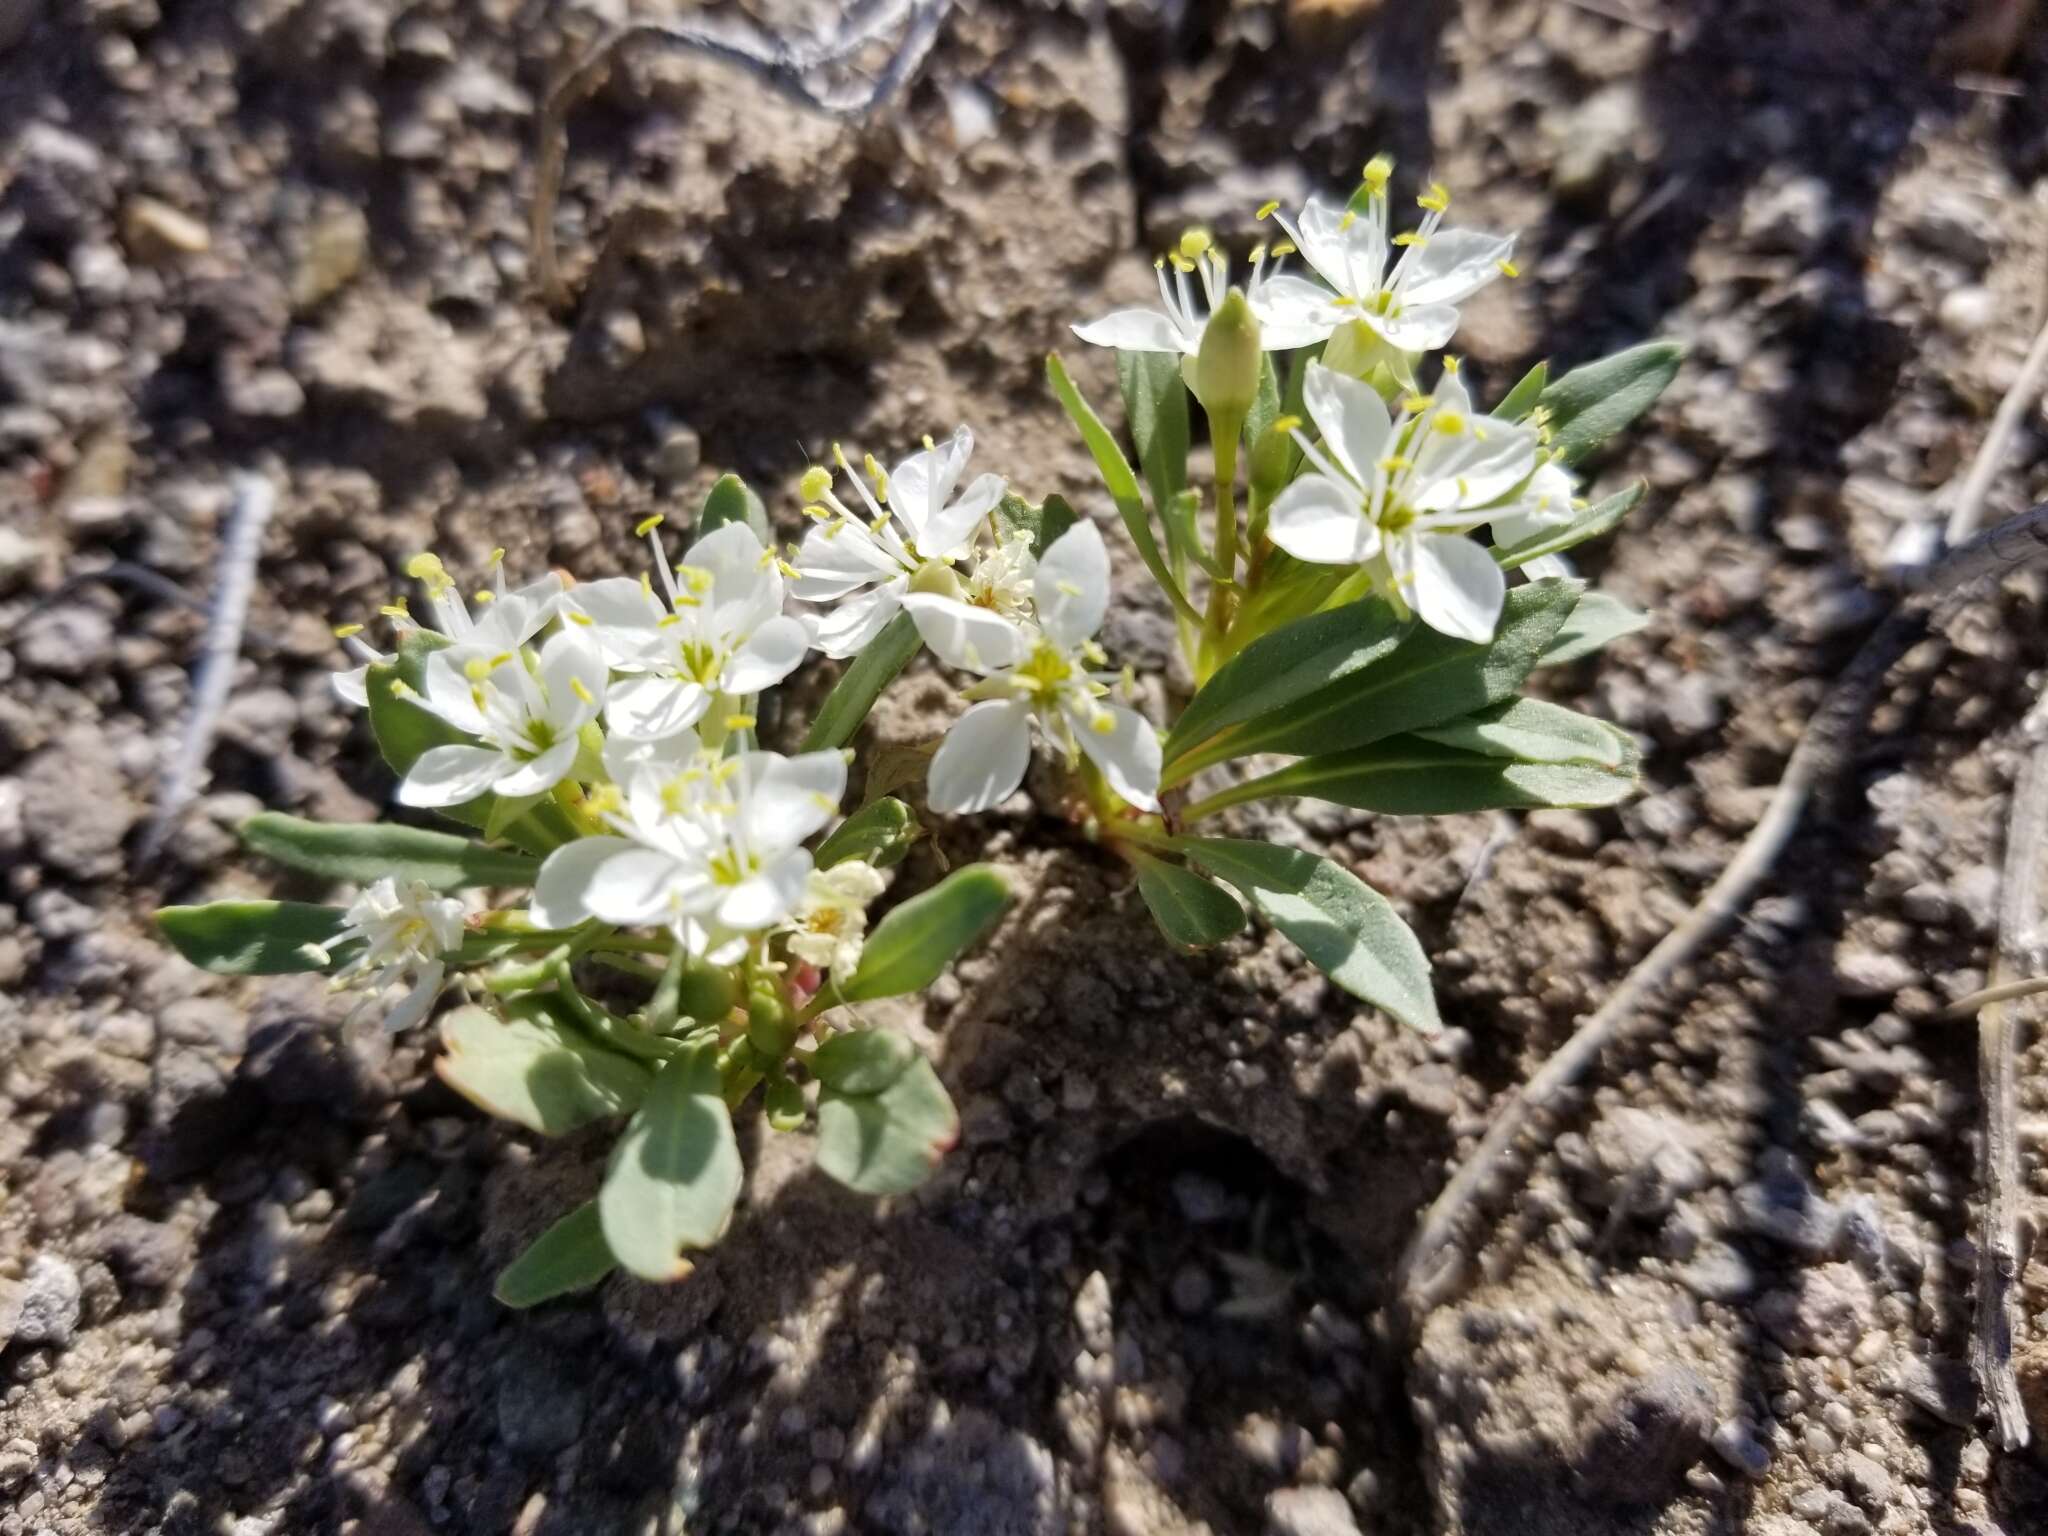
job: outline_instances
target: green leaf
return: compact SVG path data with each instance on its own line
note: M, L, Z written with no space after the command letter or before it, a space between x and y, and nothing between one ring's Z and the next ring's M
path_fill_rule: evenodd
M1653 405L1675 376L1686 355L1686 347L1676 342L1654 342L1640 345L1570 372L1543 390L1539 402L1549 413L1552 447L1566 464L1574 463L1599 444L1625 428Z
M1249 444L1255 443L1282 415L1282 391L1275 366L1273 352L1262 353L1258 390L1247 414L1244 431L1245 440Z
M1644 482L1639 482L1592 506L1563 526L1546 530L1518 544L1493 550L1495 561L1507 570L1517 569L1540 556L1561 553L1610 531L1641 501L1646 489Z
M906 1037L893 1031L872 1029L840 1033L823 1042L808 1060L810 1071L827 1088L846 1095L862 1096L880 1093L901 1076L920 1057L915 1045Z
M1514 699L1457 720L1413 733L1420 739L1485 755L1534 763L1585 763L1612 768L1632 767L1637 755L1632 737L1609 723L1559 705L1532 699Z
M546 1230L500 1274L493 1292L499 1303L515 1309L523 1309L599 1283L617 1267L617 1262L604 1238L597 1202L588 1200Z
M815 865L822 870L853 859L861 860L880 870L898 864L923 831L909 805L891 796L885 796L855 812L821 842L815 853Z
M1485 646L1449 637L1420 624L1408 628L1397 645L1328 685L1236 729L1220 744L1231 758L1258 751L1306 755L1342 751L1456 718L1513 696L1561 627L1585 585L1577 580L1550 578L1509 591L1493 640Z
M1305 758L1283 769L1237 786L1204 802L1204 814L1232 805L1283 797L1305 797L1388 815L1445 815L1504 808L1591 808L1613 805L1629 797L1638 786L1632 753L1619 763L1520 759L1506 754L1483 754L1404 735L1350 751ZM1602 744L1610 753L1624 753L1620 733L1603 727L1609 738ZM1554 742L1542 750L1567 750Z
M743 523L751 529L764 547L773 548L773 532L760 497L738 475L727 473L720 476L707 495L693 534L693 542L729 523Z
M1245 915L1239 902L1223 889L1184 868L1133 849L1137 861L1139 893L1163 934L1175 943L1191 948L1210 947L1238 933L1245 925Z
M1013 492L1004 494L994 513L999 533L1006 541L1016 530L1028 534L1033 555L1042 558L1047 548L1073 525L1078 515L1065 499L1055 494L1049 495L1036 507Z
M1182 838L1175 845L1192 862L1238 887L1260 913L1338 985L1419 1031L1435 1034L1442 1027L1430 981L1430 964L1417 939L1383 896L1334 862L1301 851L1238 839Z
M1538 361L1508 393L1491 412L1492 416L1500 420L1519 422L1535 408L1548 382L1548 361Z
M328 944L342 927L344 914L340 908L291 902L253 900L158 908L154 920L167 939L189 962L217 975L258 975L300 973L325 970L328 962L305 954L303 946Z
M1168 532L1170 553L1185 555L1182 533L1169 509L1186 486L1190 435L1187 389L1182 377L1179 354L1118 350L1117 369L1133 442L1151 494L1152 504Z
M549 1136L559 1136L597 1120L631 1112L641 1104L651 1080L647 1068L626 1057L601 1048L555 1019L537 999L512 1004L503 1018L484 1007L470 1004L447 1013L439 1027L445 1053L435 1061L436 1074L450 1087L488 1113Z
M927 987L953 959L982 938L996 922L1011 898L1007 878L993 865L977 864L960 868L931 889L902 903L882 918L866 939L860 964L852 978L836 988L836 995L847 1003L912 993Z
M1222 730L1257 715L1270 714L1389 655L1412 625L1382 599L1369 599L1297 620L1255 640L1211 677L1193 698L1165 740L1167 762Z
M683 1254L711 1246L725 1230L742 1186L744 1169L724 1097L716 1041L708 1041L665 1064L614 1151L597 1201L605 1240L624 1268L645 1279L663 1282L685 1278L693 1266Z
M1146 568L1182 616L1198 624L1202 619L1167 571L1151 529L1136 478L1113 437L1075 387L1056 353L1047 356L1047 376L1055 393L1082 436Z
M1649 615L1604 592L1592 589L1584 594L1538 663L1538 667L1560 665L1599 651L1616 639L1644 628L1649 622Z
M817 1164L821 1171L856 1192L878 1196L905 1193L922 1183L959 1138L959 1116L931 1064L921 1056L886 1089L875 1095L848 1095L828 1088L821 1090L818 1103Z
M921 637L909 612L899 612L847 667L820 708L801 747L806 752L843 747L864 722L881 692L898 676L920 647Z
M472 841L444 833L386 824L327 824L267 811L245 821L239 830L244 846L290 868L331 880L367 884L385 876L422 882L441 891L477 886L531 886L539 863L526 855L493 849Z

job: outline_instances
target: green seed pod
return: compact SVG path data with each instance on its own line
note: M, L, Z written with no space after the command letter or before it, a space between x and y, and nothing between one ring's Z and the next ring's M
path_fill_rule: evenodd
M677 999L677 1016L701 1022L714 1022L726 1018L740 998L740 983L733 970L694 959L686 962L681 975Z
M797 1037L799 1026L796 1016L775 987L757 984L751 991L749 999L747 1039L765 1065L779 1065L787 1056Z
M801 1087L787 1078L777 1077L769 1081L764 1092L764 1107L770 1128L779 1132L791 1132L801 1128L807 1117L807 1108Z

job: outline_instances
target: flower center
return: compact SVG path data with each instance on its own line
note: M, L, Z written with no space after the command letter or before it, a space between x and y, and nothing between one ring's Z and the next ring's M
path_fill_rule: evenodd
M1015 676L1035 698L1050 698L1074 678L1075 672L1072 662L1066 655L1041 640L1023 663L1016 668Z

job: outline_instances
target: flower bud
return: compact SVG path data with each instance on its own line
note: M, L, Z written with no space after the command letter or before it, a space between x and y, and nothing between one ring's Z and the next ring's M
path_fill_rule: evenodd
M1240 422L1257 397L1261 370L1261 340L1258 322L1241 290L1232 288L1210 316L1187 382L1211 418Z
M757 984L752 990L749 1000L747 1041L766 1063L778 1064L786 1057L798 1034L799 1026L796 1017L775 987Z
M945 563L938 561L928 561L913 574L909 583L909 589L914 592L940 596L957 601L965 601L965 589L958 575Z
M1297 417L1281 417L1268 426L1254 442L1249 458L1249 478L1253 492L1261 501L1270 502L1285 486L1296 462L1297 450L1290 432L1302 424Z

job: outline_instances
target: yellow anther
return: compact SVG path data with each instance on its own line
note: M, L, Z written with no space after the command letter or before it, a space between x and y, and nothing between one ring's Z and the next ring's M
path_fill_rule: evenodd
M1441 435L1452 436L1461 435L1467 430L1467 420L1463 414L1454 410L1438 411L1431 421L1432 429Z
M766 570L777 563L778 557L773 548L764 548L761 556L757 563L757 569Z
M656 513L645 518L636 524L634 532L636 537L644 537L663 524L665 518L663 514Z
M496 600L497 594L494 590L485 588L476 590L473 595L473 600L480 605L488 605Z
M1198 227L1192 227L1185 231L1180 238L1178 249L1180 255L1191 261L1197 259L1210 249L1213 244L1212 236L1205 230Z
M831 452L837 465L846 472L851 473L851 467L841 444L835 441L831 446Z
M1488 439L1488 431L1482 423L1473 423L1472 432L1475 440L1483 442Z
M565 609L564 614L569 621L585 627L593 626L594 622L588 615L580 611L571 609Z
M643 571L640 577L640 583L643 594L652 597L653 593L653 586L650 575Z
M1300 430L1304 424L1302 418L1292 415L1285 415L1276 419L1272 424L1269 430L1281 433L1290 433Z
M1455 482L1461 500L1469 498L1470 494L1469 480L1465 477L1460 475Z
M1268 247L1263 241L1253 247L1248 259L1255 266L1263 261L1268 253Z
M819 810L829 813L836 812L838 808L838 802L820 792L813 791L810 797L813 803Z
M928 432L921 437L921 444L927 452L936 452L936 446L933 438Z
M421 581L432 582L447 580L445 569L441 560L433 553L420 553L410 558L405 565L405 574Z
M361 633L365 626L360 623L350 623L335 627L332 632L336 639L344 640Z
M393 697L408 700L417 700L421 697L416 690L402 680L393 678L389 685L390 692Z
M1441 362L1444 372L1453 376L1457 375L1461 366L1461 360L1455 356L1446 355Z
M707 568L685 565L676 567L675 574L691 592L701 594L711 589L715 582L715 574Z
M1274 243L1271 253L1275 258L1282 257L1296 253L1297 247L1292 241L1285 240Z
M1339 307L1357 307L1360 301L1356 297L1348 295L1338 295L1333 302Z
M1413 460L1403 455L1391 455L1380 460L1377 468L1390 475L1395 474L1412 467Z
M1397 247L1420 247L1427 243L1424 237L1413 231L1407 231L1393 237L1392 244Z
M1207 254L1211 264L1217 268L1219 272L1227 272L1230 260L1220 248L1212 248Z
M1433 397L1425 395L1411 395L1401 400L1400 407L1403 412L1410 414L1418 414L1428 409L1433 403Z
M1154 265L1156 270L1163 270L1166 265L1166 259L1163 255L1155 258Z
M473 684L470 691L471 699L474 706L481 712L486 706L486 696L481 684Z
M1176 252L1168 252L1168 259L1176 271L1185 274L1195 272L1195 267L1192 261Z
M1517 278L1521 275L1519 267L1510 260L1503 258L1497 260L1495 264L1499 271L1508 278Z
M1364 183L1375 191L1383 190L1390 178L1393 167L1393 160L1388 156L1380 153L1367 162L1363 169L1362 176Z
M1276 199L1267 201L1256 210L1255 219L1263 220L1274 214L1280 206L1280 202Z
M805 517L820 521L827 521L834 515L830 510L822 505L813 503L805 505L802 509L802 513Z
M410 615L407 601L404 597L399 597L391 603L380 607L379 612L384 616L396 619L410 619Z
M1358 215L1355 211L1348 210L1340 217L1339 232L1346 231L1356 223Z
M572 691L580 701L587 705L595 702L593 694L580 678L572 676L569 680L569 685Z
M678 613L671 612L656 621L656 628L663 629L672 627L682 622L682 616Z
M813 465L805 471L799 482L799 495L806 503L814 503L823 499L829 492L832 480L831 472L820 465Z
M1426 210L1440 214L1448 210L1450 195L1448 190L1441 182L1432 182L1426 192L1417 198L1418 204Z
M488 677L492 669L492 664L484 658L475 657L464 664L464 674L473 683L480 683Z
M725 722L728 731L740 731L753 729L756 724L756 718L753 714L735 713L727 716Z
M601 816L619 813L624 809L624 798L617 785L608 783L596 787L586 797L585 808L593 814Z
M489 658L488 669L494 670L512 662L515 654L507 650Z
M800 573L794 564L788 560L778 557L775 562L778 569L786 579L795 580L800 578Z
M1091 728L1095 733L1105 735L1113 733L1116 727L1115 718L1106 708L1098 711L1091 717Z

